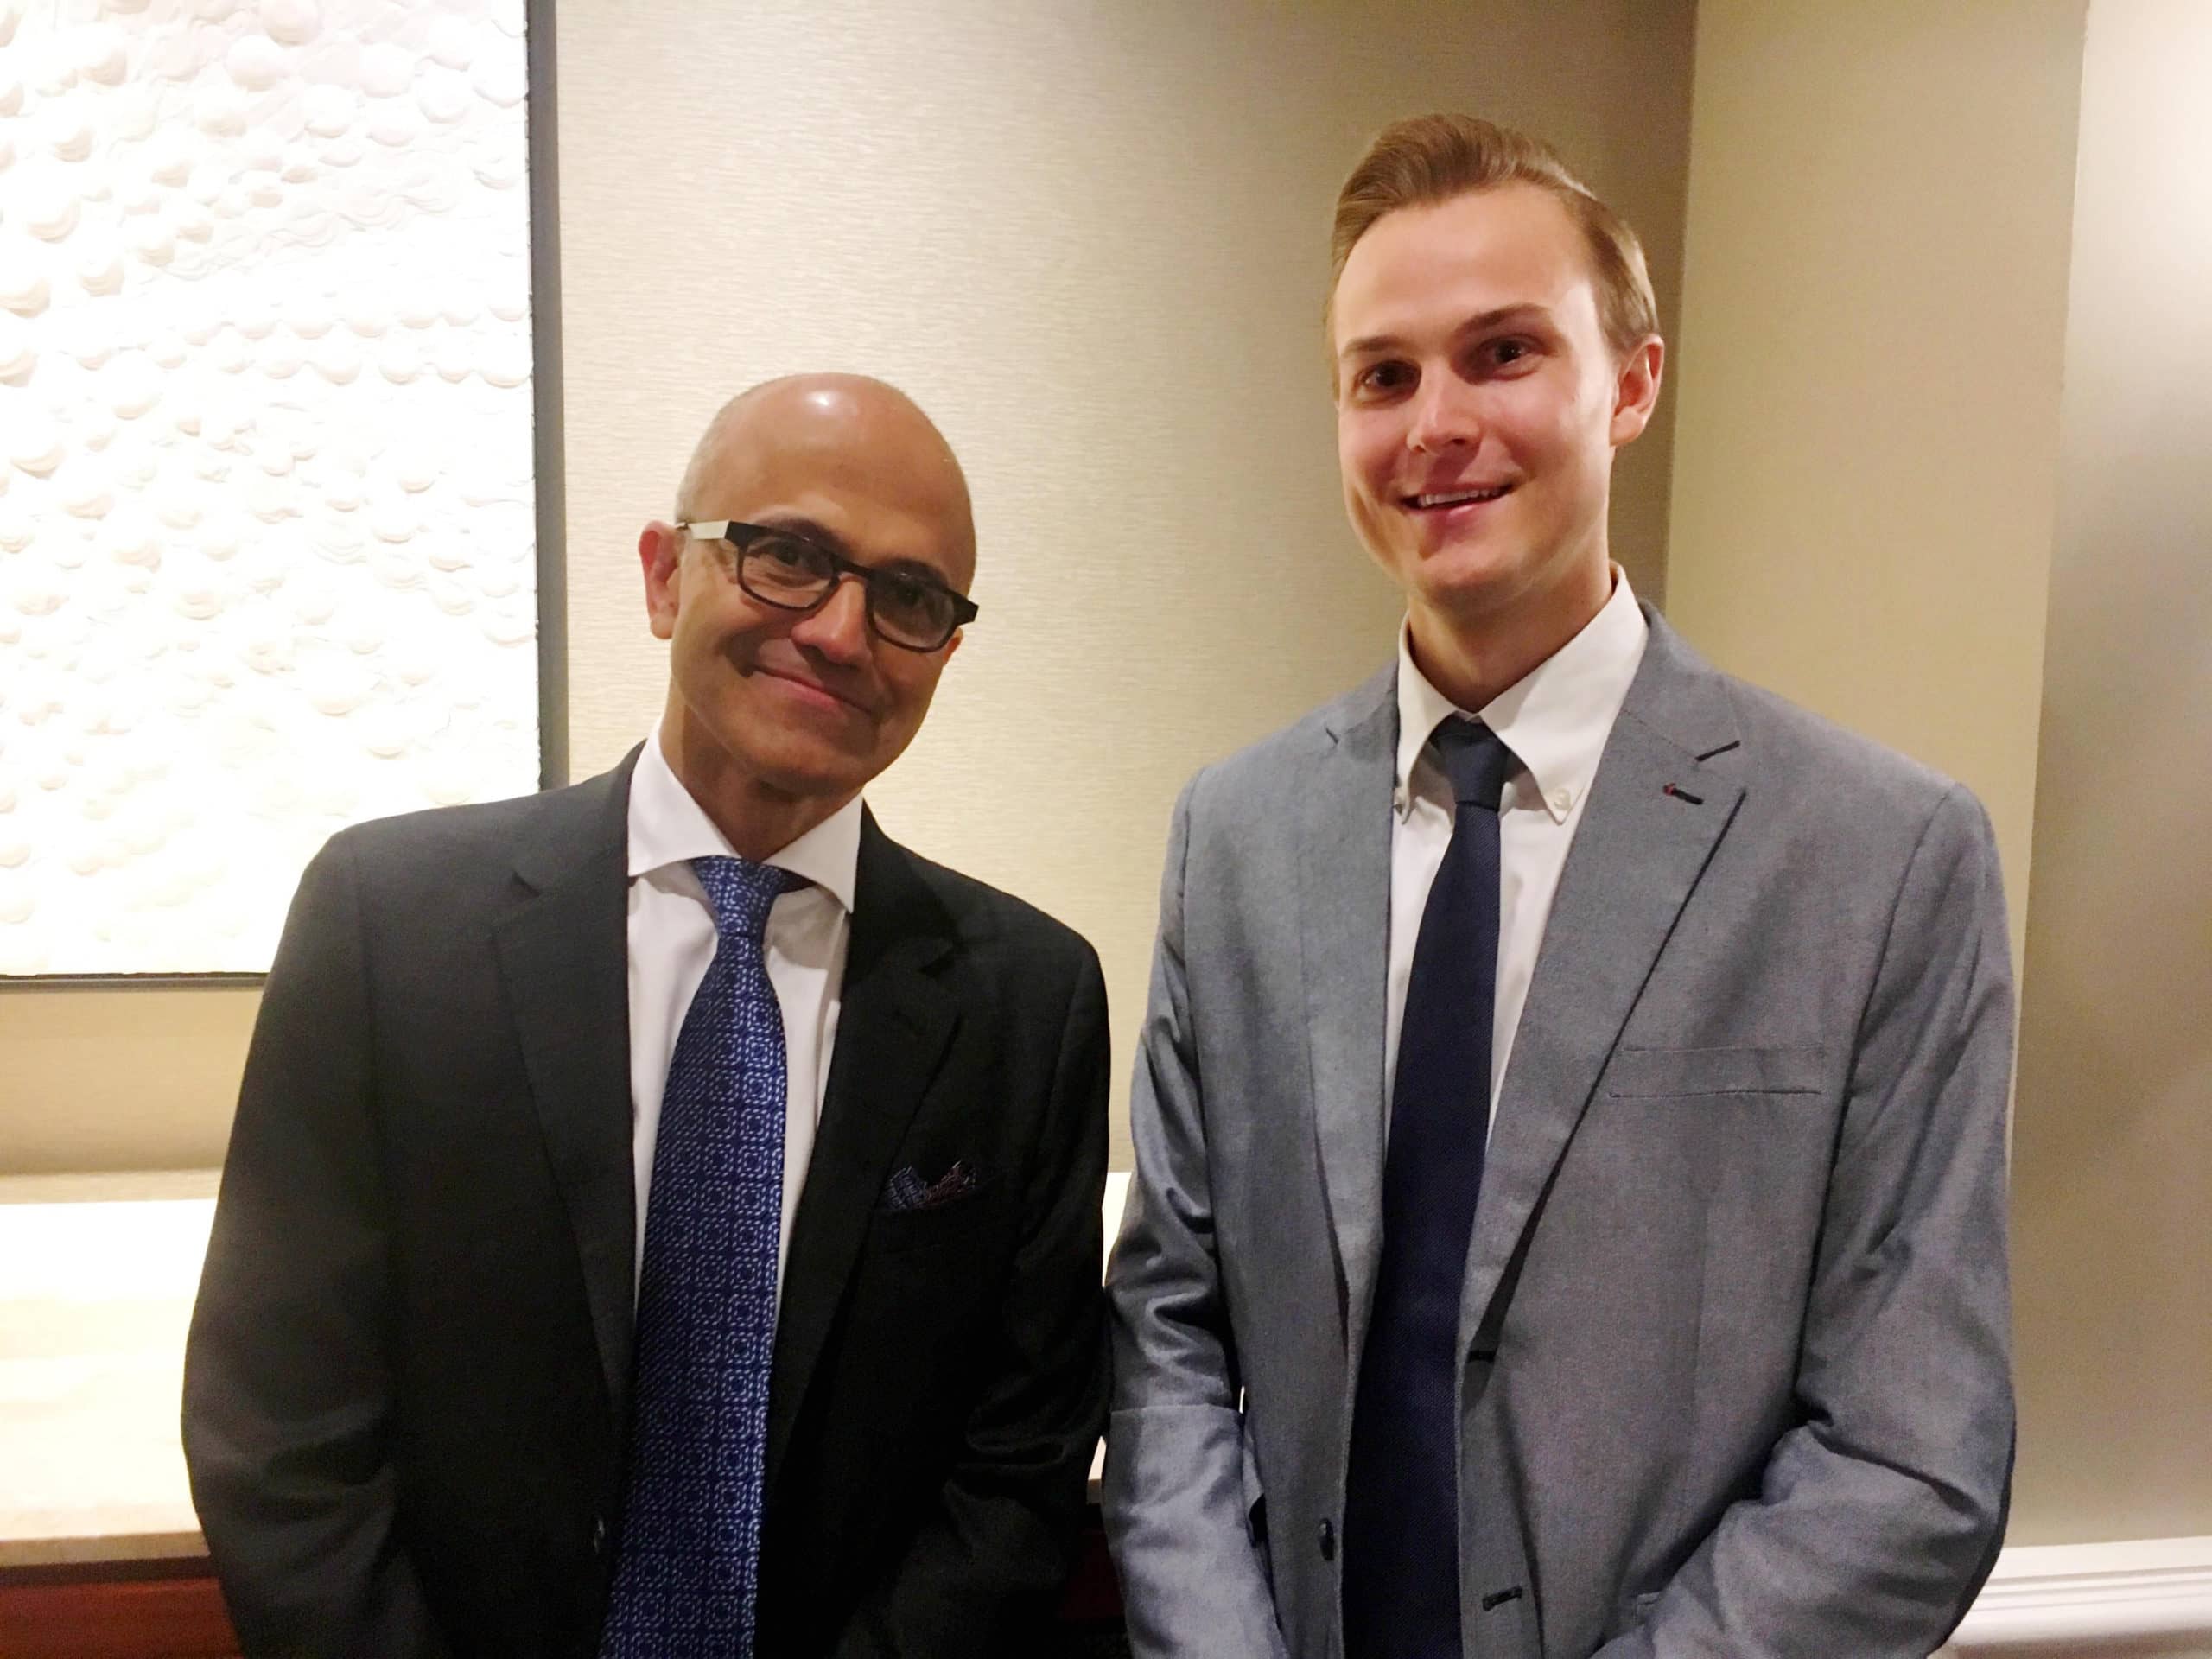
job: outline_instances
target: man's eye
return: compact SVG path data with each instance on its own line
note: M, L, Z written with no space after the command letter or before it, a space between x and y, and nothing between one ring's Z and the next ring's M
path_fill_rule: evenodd
M1413 383L1413 372L1409 365L1397 362L1385 362L1372 365L1361 372L1355 378L1355 389L1366 392L1385 394L1405 389Z
M793 571L810 569L819 561L815 550L800 541L786 538L769 538L755 544L754 557L766 560L782 569Z
M1527 342L1520 340L1507 340L1495 342L1489 347L1489 354L1492 361L1501 365L1509 365L1526 358L1529 353L1529 347Z

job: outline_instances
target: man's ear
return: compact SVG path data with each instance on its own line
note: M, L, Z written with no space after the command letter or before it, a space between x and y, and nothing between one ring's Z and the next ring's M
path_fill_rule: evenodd
M640 531L638 545L650 626L654 636L664 640L671 638L677 613L679 588L678 569L685 538L684 534L665 521L654 520Z
M1622 359L1617 377L1609 438L1616 448L1632 442L1643 433L1656 407L1663 373L1664 342L1655 334L1643 340Z

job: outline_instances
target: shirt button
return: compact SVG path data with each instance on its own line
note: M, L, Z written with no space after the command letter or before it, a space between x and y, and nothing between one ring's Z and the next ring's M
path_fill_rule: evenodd
M1554 809L1563 812L1570 808L1573 800L1573 792L1566 788L1554 791L1550 797L1550 803Z
M1336 1540L1332 1522L1325 1517L1321 1520L1319 1529L1319 1543L1320 1553L1324 1560L1332 1561L1336 1554Z

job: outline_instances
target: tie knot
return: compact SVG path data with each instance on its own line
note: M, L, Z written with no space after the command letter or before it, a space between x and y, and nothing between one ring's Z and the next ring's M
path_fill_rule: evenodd
M718 937L737 936L758 942L763 935L769 911L777 897L801 884L801 878L779 867L756 863L735 856L715 855L695 858L690 861L715 914Z
M1432 740L1459 804L1475 804L1494 812L1499 809L1503 784L1514 761L1512 752L1493 731L1479 722L1455 716L1440 722Z

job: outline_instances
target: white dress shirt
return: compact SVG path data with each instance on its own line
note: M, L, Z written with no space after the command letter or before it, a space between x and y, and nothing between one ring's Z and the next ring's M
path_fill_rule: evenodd
M1649 631L1625 576L1616 565L1611 594L1599 613L1563 647L1474 715L1504 742L1516 760L1500 798L1501 894L1491 1062L1492 1119L1560 878L1607 738L1643 654ZM1438 723L1461 711L1429 682L1413 660L1409 628L1402 625L1396 692L1400 715L1394 810L1386 1014L1386 1116L1393 1090L1401 1027L1418 933L1427 896L1453 830L1454 794L1428 743Z
M685 1014L715 952L714 915L690 860L704 855L734 855L728 842L672 772L656 734L645 746L633 772L628 805L627 973L638 1272L641 1273L652 1166L666 1076ZM766 971L782 1016L787 1074L783 1202L776 1278L779 1300L795 1215L810 1156L836 1033L853 900L862 807L857 798L766 861L805 878L808 883L777 898L764 932Z

